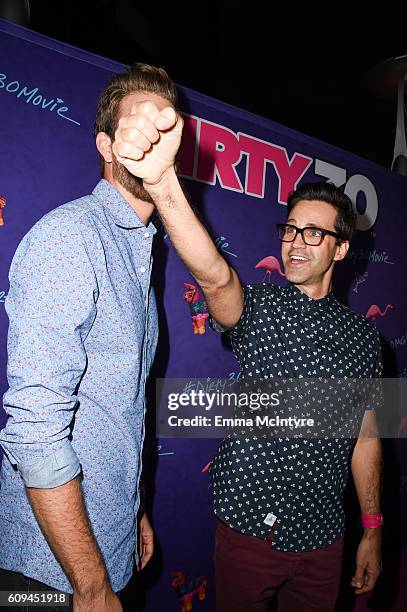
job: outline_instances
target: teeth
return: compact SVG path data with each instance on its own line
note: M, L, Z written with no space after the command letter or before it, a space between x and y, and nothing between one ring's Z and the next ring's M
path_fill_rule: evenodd
M291 256L291 259L295 259L303 261L308 261L308 259L300 256Z

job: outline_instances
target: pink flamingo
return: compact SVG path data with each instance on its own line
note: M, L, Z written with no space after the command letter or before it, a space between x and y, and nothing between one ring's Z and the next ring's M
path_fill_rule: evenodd
M272 256L267 256L258 262L255 267L257 269L266 269L266 273L263 279L263 283L267 277L268 281L269 280L273 271L277 271L281 276L285 276L285 273L281 269L280 264L276 257Z
M208 463L202 468L201 473L205 473L208 472L210 467L212 463L212 461L211 461Z
M374 304L369 307L369 308L365 316L367 319L371 319L375 322L376 317L380 315L382 317L386 315L387 311L390 307L392 310L395 306L391 304L387 304L384 310L385 311L381 311L379 307L375 304Z

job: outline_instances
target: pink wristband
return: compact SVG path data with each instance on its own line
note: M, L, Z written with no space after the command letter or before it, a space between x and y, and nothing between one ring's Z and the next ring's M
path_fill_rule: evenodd
M362 514L361 517L361 522L363 527L366 528L376 528L384 524L383 517L384 516L380 513L376 514Z

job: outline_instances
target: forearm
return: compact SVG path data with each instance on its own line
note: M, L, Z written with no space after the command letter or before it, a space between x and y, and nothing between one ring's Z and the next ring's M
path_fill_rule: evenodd
M351 465L352 473L359 502L362 514L375 514L380 513L381 498L381 475L382 471L381 467L382 457L380 437L362 437L358 439L353 452ZM377 529L365 529L365 532L377 532Z
M107 572L101 553L92 532L86 512L79 476L63 485L51 489L26 487L27 494L38 522L55 556L61 564L71 583L74 591L90 598L104 588L110 588Z
M230 282L232 273L230 268L215 246L210 236L191 208L183 192L173 168L172 167L156 185L143 184L151 196L162 220L169 237L181 259L203 289L214 289L218 286L223 286Z

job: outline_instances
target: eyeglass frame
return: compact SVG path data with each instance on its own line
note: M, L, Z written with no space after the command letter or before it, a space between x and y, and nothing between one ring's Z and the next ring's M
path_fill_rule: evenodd
M303 242L309 246L320 246L324 239L326 235L330 235L341 241L343 240L342 236L336 232L323 228L316 226L306 226L302 228L298 228L298 227L292 224L280 223L276 225L278 234L280 227L293 227L296 231L294 238L291 240L284 240L278 236L280 241L289 243L290 242L294 242L296 238L298 233L301 235ZM317 230L323 232L319 244L310 244L304 240L303 232L307 229L312 229Z

